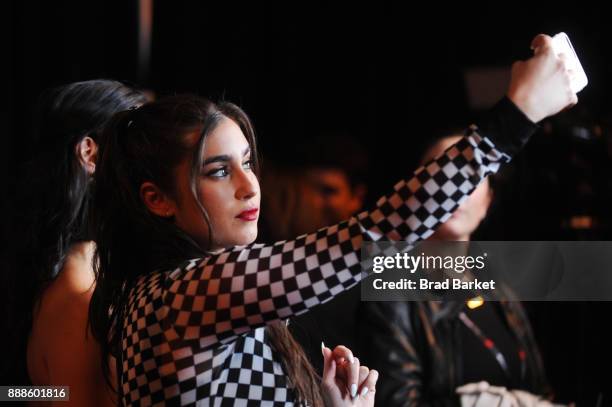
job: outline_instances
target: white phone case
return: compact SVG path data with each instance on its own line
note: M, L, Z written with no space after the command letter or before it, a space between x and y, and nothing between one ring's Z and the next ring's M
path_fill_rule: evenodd
M570 86L574 93L578 93L588 84L588 80L575 51L567 35L563 32L562 32L555 35L552 39L555 55L564 54L567 58L566 64L568 69L573 71L573 75Z

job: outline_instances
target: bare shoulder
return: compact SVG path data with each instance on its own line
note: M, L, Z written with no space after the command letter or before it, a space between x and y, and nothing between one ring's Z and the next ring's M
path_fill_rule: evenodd
M95 287L95 282L92 264L93 248L93 243L89 242L75 244L65 259L64 266L56 278L45 290L35 311L35 324L39 323L48 334L58 330L63 331L82 328L87 322L89 303Z
M117 405L113 395L108 387L102 371L100 349L88 326L88 316L89 304L95 283L92 265L93 243L86 242L74 246L68 255L63 268L55 280L46 288L38 305L34 311L34 320L28 346L28 368L33 383L43 385L70 385L70 405L108 406ZM116 381L111 370L111 382Z
M66 296L77 299L81 297L85 297L90 298L94 288L95 282L93 267L93 257L95 246L93 242L84 242L73 245L66 258L63 267L54 283L55 295L59 295L62 298Z
M91 352L92 348L96 348L96 344L88 330L88 315L89 303L94 287L93 269L88 254L91 247L85 242L77 251L73 250L68 254L63 268L54 281L47 286L34 310L32 329L28 345L28 365L33 381L38 377L48 377L55 366L53 360L60 360L66 352L82 356Z

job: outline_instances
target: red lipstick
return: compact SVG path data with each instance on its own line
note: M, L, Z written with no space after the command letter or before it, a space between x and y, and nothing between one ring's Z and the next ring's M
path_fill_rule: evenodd
M259 208L254 208L252 209L243 211L236 217L246 221L253 221L257 219L258 209Z

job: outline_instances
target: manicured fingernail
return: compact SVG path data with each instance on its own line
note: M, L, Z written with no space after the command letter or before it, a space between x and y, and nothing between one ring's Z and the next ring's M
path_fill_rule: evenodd
M367 387L364 387L361 392L360 396L363 397L365 397L367 394L369 390Z
M323 340L321 343L321 351L323 355L324 356L325 356L324 351L325 346Z
M354 364L355 360L354 356L352 354L350 355L349 356L349 362L352 364Z
M356 384L352 384L351 387L351 397L354 398L356 397L357 393L357 386Z

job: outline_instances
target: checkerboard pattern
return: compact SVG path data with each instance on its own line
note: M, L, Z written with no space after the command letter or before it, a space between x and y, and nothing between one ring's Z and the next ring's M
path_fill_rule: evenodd
M417 170L412 178L396 184L392 193L380 199L372 211L362 213L346 221L291 240L278 242L272 245L254 244L244 247L233 247L219 254L186 262L172 271L149 274L142 277L131 291L122 333L122 363L121 386L123 403L128 405L284 406L295 404L296 398L278 355L269 345L264 327L270 322L300 314L356 284L361 279L360 248L363 241L402 240L412 244L431 235L436 227L447 219L485 177L511 158L496 149L491 141L480 136L473 125L460 141L442 155Z

